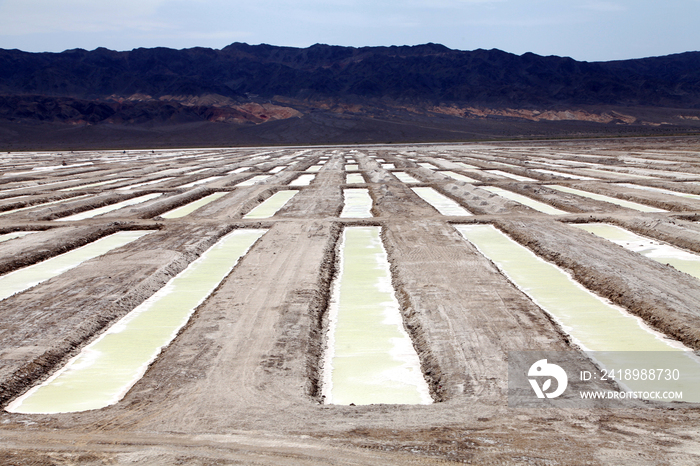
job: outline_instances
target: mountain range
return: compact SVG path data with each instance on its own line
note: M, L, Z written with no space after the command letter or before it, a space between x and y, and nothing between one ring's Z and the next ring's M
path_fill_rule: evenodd
M234 43L220 50L204 48L179 49L155 48L118 52L102 48L90 51L76 49L58 53L30 53L17 50L0 50L0 149L58 144L68 147L208 144L212 145L359 142L439 141L517 137L694 133L700 131L700 52L622 61L584 62L558 56L516 55L497 50L459 51L436 44L384 47L347 47L322 45L300 48Z

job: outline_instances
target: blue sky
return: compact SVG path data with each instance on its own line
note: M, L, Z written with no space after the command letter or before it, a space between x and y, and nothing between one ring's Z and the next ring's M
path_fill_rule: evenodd
M411 45L432 42L463 50L496 48L516 54L532 52L542 55L569 56L577 60L596 61L637 58L700 50L700 0L384 0L187 0L0 0L0 48L57 52L73 48L93 49L101 46L116 50L161 46L180 49L197 46L221 48L233 42L241 42L304 47L317 43L352 46Z

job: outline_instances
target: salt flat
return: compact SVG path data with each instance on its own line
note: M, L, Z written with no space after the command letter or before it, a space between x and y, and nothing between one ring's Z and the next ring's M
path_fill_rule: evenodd
M606 222L689 252L700 253L700 200L688 195L700 195L700 141L696 138L641 139L467 144L195 149L172 151L106 151L42 154L40 166L62 168L33 170L37 154L15 153L0 163L2 170L24 174L0 178L0 235L34 232L0 242L0 273L5 275L76 249L121 230L153 232L0 302L0 405L4 407L46 379L129 312L144 303L224 236L238 229L267 230L233 268L120 402L108 407L74 414L22 414L0 411L0 462L101 464L244 463L277 464L426 464L450 462L560 464L691 464L700 462L697 404L636 401L624 407L516 409L508 406L508 354L514 350L560 351L582 367L594 367L569 333L458 231L458 225L491 225L544 261L566 271L582 287L648 326L664 338L700 351L700 280L573 226ZM340 240L344 227L379 228L403 325L417 355L432 404L330 405L322 401L323 367L332 279L337 275ZM371 199L371 218L343 217L344 190L357 189L359 181ZM268 218L247 215L300 177L314 181L294 185L295 195ZM98 216L65 222L56 221L145 195L150 200ZM415 193L429 188L461 207L445 216ZM160 215L204 199L191 214L165 220ZM522 196L552 208L557 215L546 214L517 201ZM127 176L132 189L120 190L124 183L102 183ZM593 180L594 169L611 175ZM577 191L598 194L595 199L578 195ZM644 212L625 206L649 206Z

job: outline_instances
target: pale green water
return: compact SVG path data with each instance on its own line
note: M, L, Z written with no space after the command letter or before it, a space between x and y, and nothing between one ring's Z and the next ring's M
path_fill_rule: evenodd
M196 201L192 202L160 215L161 217L169 219L178 218L185 216L206 205L222 197L228 193L226 192L217 192L210 195L204 197Z
M30 266L11 272L0 277L0 300L21 292L77 266L83 262L106 253L111 250L129 243L151 232L149 231L122 231L102 238L89 244Z
M398 178L401 182L406 183L418 183L421 182L412 176L404 172L392 172L392 174Z
M577 195L618 205L624 207L644 212L665 212L665 210L633 202L602 195L567 187L556 185L545 185L549 188Z
M462 162L456 162L456 164L464 168L469 169L478 169L481 167L479 167Z
M304 171L309 172L314 173L319 172L322 167L322 165L318 164L320 165L315 165L311 166Z
M350 173L346 175L346 184L356 184L365 183L365 181L361 173Z
M599 236L649 258L665 264L667 263L679 270L700 279L700 255L695 254L636 234L625 229L613 225L597 223L589 224L571 224L574 226Z
M104 185L111 184L121 181L127 180L130 178L117 178L119 179L114 179L112 180L99 182L83 185L67 188L59 190L62 191L70 191L79 190L85 188L95 187Z
M316 175L314 174L302 174L295 179L288 185L293 186L306 186L308 185L315 179Z
M299 192L295 190L283 190L277 192L262 203L256 207L242 218L251 219L267 218L271 217L287 203L292 197Z
M343 189L344 203L343 209L340 215L341 218L368 218L372 217L371 209L373 205L368 189L364 188Z
M164 346L170 343L177 333L187 322L194 311L232 270L238 261L267 230L249 230L239 229L225 236L151 297L116 323L43 384L34 388L8 406L7 411L19 413L63 413L99 409L118 402L143 375L150 363L154 361Z
M494 174L519 181L537 181L535 179L515 174L507 172L500 170L482 170L485 172Z
M153 199L162 195L162 193L154 193L137 197L103 207L82 212L70 216L57 219L54 221L75 221L90 218L123 208L145 202Z
M416 187L411 189L423 199L430 204L443 215L450 216L470 216L473 215L453 200L443 195L432 188L428 187Z
M0 235L0 242L8 241L9 240L28 235L35 232L31 231L19 231L21 232L16 232L8 233Z
M458 225L457 230L472 243L506 275L513 283L556 320L583 350L607 352L652 351L679 352L678 356L671 354L666 359L682 372L681 389L684 393L683 401L700 402L700 364L681 343L667 338L650 328L638 318L592 293L573 280L569 275L554 265L541 259L528 249L514 241L491 225ZM615 355L603 355L596 355L601 365L618 368L619 361ZM649 389L642 381L630 381L625 383L632 390ZM649 361L650 365L663 364L665 361Z
M568 212L563 211L547 204L538 201L517 193L500 188L491 186L482 186L482 188L500 196L515 201L544 213L552 215L556 215L567 214Z
M550 174L566 178L581 180L595 180L595 178L577 175L572 174L568 173L560 172L544 169L535 169L532 171L535 171L543 173Z
M607 176L614 175L621 176L629 178L648 179L653 179L653 176L645 175L639 175L622 172L607 170L597 169L591 168L587 168L582 170L584 172L593 172L594 174L607 175Z
M251 167L246 166L244 167L240 167L233 170L227 172L227 174L236 174L241 173L250 169Z
M649 191L653 192L657 192L671 195L693 199L700 199L700 195L693 194L674 191L661 188L652 187L640 185L629 183L620 183L619 185L631 188Z
M64 202L68 202L79 199L91 196L94 194L87 194L78 196L54 201L53 201L29 206L8 211L0 212L0 216L27 210L40 207L44 207L44 206L56 204Z
M334 281L329 313L328 345L325 356L322 393L325 397L325 403L347 405L351 403L362 405L381 403L394 404L430 404L432 401L420 367L420 361L404 328L399 308L391 282L391 275L386 253L380 238L380 227L346 227L343 233L339 265L341 273Z
M348 171L358 171L359 169L359 165L357 164L349 164L345 165L345 170Z
M459 181L463 181L468 183L472 183L479 182L479 181L461 174L451 171L441 171L440 173L448 176L454 179Z
M395 165L392 163L382 163L381 165L383 169L390 170L395 169Z

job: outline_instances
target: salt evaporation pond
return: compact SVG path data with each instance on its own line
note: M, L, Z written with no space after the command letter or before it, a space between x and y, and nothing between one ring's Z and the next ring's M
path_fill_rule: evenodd
M291 183L290 181L289 186L306 186L308 185L315 179L316 175L314 174L303 174L294 179Z
M648 179L653 179L653 176L632 174L627 172L607 170L590 168L585 168L583 169L579 169L580 172L587 173L591 173L591 174L605 177L609 177L613 176L615 177L624 176L625 178Z
M667 189L653 187L628 183L620 183L619 185L631 188L672 195L682 197L693 199L700 199L700 195L669 190Z
M28 234L35 233L32 231L22 231L18 232L13 232L0 235L0 242L4 242L9 240L28 235Z
M241 173L250 169L252 167L246 166L242 167L240 167L230 171L226 172L226 174L236 174Z
M117 188L117 190L128 190L135 189L135 188L149 185L156 184L170 180L174 178L175 177L164 177L166 178L162 178L155 180L139 183L123 187Z
M277 192L262 203L256 207L242 218L251 219L267 218L271 217L285 205L292 197L299 192L295 190L283 190Z
M483 170L484 172L498 175L504 177L516 180L517 181L538 181L538 180L531 178L511 173L500 170Z
M313 173L321 171L322 165L320 164L316 165L312 165L304 171Z
M468 169L478 169L481 167L479 167L462 162L456 162L457 165L463 168Z
M652 329L639 318L630 314L625 310L592 293L578 283L566 272L536 256L533 252L513 240L491 225L458 225L458 231L501 270L518 288L529 296L535 303L552 316L582 349L596 352L596 360L605 367L619 368L621 352L649 352L648 367L666 367L670 364L681 373L682 377L674 388L683 391L683 401L700 402L700 362L689 349ZM648 381L626 381L625 385L631 390L649 390Z
M76 221L94 217L100 215L116 210L148 201L153 199L162 195L162 193L153 193L146 195L137 197L99 208L82 212L69 216L57 219L54 221Z
M644 212L665 212L665 210L633 202L602 195L558 185L546 185L546 187L568 193L614 204L624 207Z
M368 189L364 188L348 188L350 189L343 189L344 203L343 209L340 215L341 218L369 218L373 216L371 212L373 202Z
M679 270L700 279L700 255L689 252L664 243L659 242L636 234L627 230L614 225L598 223L593 223L589 224L571 224L574 226L594 234L644 256L654 260L665 264L667 263Z
M359 169L359 165L357 164L348 164L345 166L345 170L348 171L358 171Z
M62 180L64 181L58 181L40 184L31 184L13 188L0 190L3 194L6 193L19 190L31 189L32 188L37 189L42 189L47 186L66 183L68 181Z
M566 178L574 179L579 180L595 180L595 178L577 175L572 174L568 173L560 172L544 169L533 169L533 171L549 174Z
M71 191L100 186L104 186L104 185L116 183L122 181L128 180L131 178L118 178L116 179L99 182L76 186L68 188L61 189L60 191Z
M433 189L429 187L415 187L411 189L423 199L431 205L443 215L450 216L470 216L473 215L456 202Z
M0 277L0 300L1 300L32 287L79 265L83 262L104 254L115 248L125 245L151 232L149 231L122 231L102 238L86 245L57 256L47 259L39 263L11 272Z
M497 187L489 186L482 186L483 189L498 195L522 204L544 213L552 215L559 215L569 213L549 205L520 194Z
M458 173L451 171L442 171L438 173L440 173L456 180L465 182L470 183L478 183L479 181L468 177L459 173Z
M160 216L168 219L179 218L183 217L208 204L222 197L228 193L226 192L217 192L210 195L204 197L196 201L187 204L162 214Z
M65 366L44 382L10 404L6 411L18 413L43 413L47 414L86 411L103 408L119 401L142 376L161 351L187 322L194 311L215 289L266 230L240 229L226 235L152 296L112 326L96 340L85 348Z
M327 347L324 360L322 393L326 404L347 405L364 405L381 403L390 404L432 404L428 387L421 370L419 359L404 328L399 306L391 282L391 276L387 255L380 238L380 227L345 227L341 240L339 264L340 275L334 280L329 312Z
M64 202L68 202L87 197L92 196L92 194L86 194L84 195L76 196L74 197L57 200L49 202L31 205L26 207L5 211L0 212L0 216L10 214L27 210L40 207L56 204Z
M350 173L346 175L346 184L358 184L365 183L365 181L361 173Z
M404 172L392 172L394 176L396 176L401 182L406 183L419 183L421 182L412 176Z

